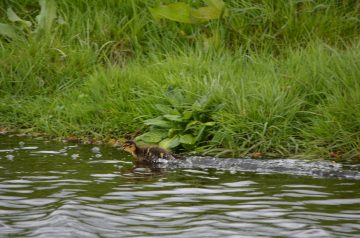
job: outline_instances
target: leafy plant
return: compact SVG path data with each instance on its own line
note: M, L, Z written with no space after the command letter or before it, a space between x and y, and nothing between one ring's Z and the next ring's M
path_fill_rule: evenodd
M211 115L222 108L222 105L214 105L208 96L201 97L194 102L188 104L184 103L185 99L184 95L180 92L175 90L172 92L172 96L169 100L170 102L168 105L164 104L156 104L155 108L161 115L155 118L149 119L144 121L144 125L149 126L149 131L137 137L136 140L148 143L156 143L165 148L178 148L191 149L197 147L203 142L211 139L213 132L217 125L215 121L213 121Z
M201 7L196 9L191 7L189 4L182 2L177 2L166 5L162 5L155 8L149 8L150 11L153 17L158 20L163 18L174 21L185 23L193 23L191 24L197 23L206 22L210 20L222 18L220 17L226 14L225 7L225 3L221 0L206 0L204 1L208 6Z
M7 10L7 16L9 20L13 23L12 25L3 23L0 23L0 35L1 35L7 38L14 39L18 38L22 35L28 35L34 33L38 36L46 33L50 32L51 28L53 24L54 20L58 19L58 23L64 23L62 18L57 18L56 11L57 7L54 0L38 0L41 8L39 15L36 16L36 23L34 24L30 21L24 20L19 17L13 10L10 6Z

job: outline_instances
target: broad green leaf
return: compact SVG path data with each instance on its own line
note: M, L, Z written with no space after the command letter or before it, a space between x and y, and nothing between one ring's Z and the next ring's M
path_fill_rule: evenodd
M6 24L0 23L0 35L11 38L13 39L18 37L17 32L16 34L15 28L10 25Z
M204 2L208 5L207 6L196 9L191 8L189 4L183 2L179 2L166 5L162 5L158 7L154 8L149 8L152 15L155 19L159 19L164 18L174 21L186 23L195 23L204 22L213 19L217 19L221 17L225 4L222 0L208 0Z
M212 121L210 122L203 123L204 126L213 126L217 123Z
M180 115L176 115L167 114L163 115L163 117L171 121L174 121L179 122L183 121L181 116Z
M185 135L181 135L180 138L180 143L183 144L187 144L192 145L196 143L194 142L196 142L194 137L190 134L183 134Z
M169 101L175 108L179 106L184 104L185 98L182 92L177 88L172 90L171 90L166 93L166 97L167 96Z
M194 110L202 110L206 108L209 102L209 97L207 96L203 96L201 97L195 101L191 107Z
M176 110L171 107L167 105L161 104L156 104L155 107L157 110L163 113L168 114L172 114L177 112L178 113Z
M189 122L186 126L185 131L189 129L193 128L197 125L200 125L200 121L193 121Z
M171 138L167 138L161 141L159 144L161 147L168 149L174 148L180 144L180 140L179 136L175 136Z
M40 3L41 9L40 13L36 18L36 19L38 23L38 31L44 30L48 33L51 29L52 24L56 17L56 8L57 10L56 2L53 0L39 0L39 5Z
M145 120L144 123L145 125L156 126L163 128L170 128L172 127L170 122L169 122L165 120L161 117L162 116L156 118Z
M225 4L222 0L208 0L206 1L207 5L208 5L220 10L220 11L224 8Z
M174 128L172 128L168 130L167 137L172 137L177 134L178 134L179 130Z
M159 19L164 18L174 21L186 23L192 23L190 16L191 7L187 4L183 2L176 2L178 3L174 3L166 5L162 5L158 7L154 8L149 8L150 11L152 15L155 19Z
M155 130L156 131L151 131L143 134L135 138L136 140L140 140L149 143L157 143L161 141L161 140L167 136L167 131Z
M9 8L7 9L7 13L8 19L12 22L19 22L27 26L28 28L31 27L32 23L29 21L24 20L19 17L12 9L13 8Z
M220 17L224 17L228 16L228 12L226 8L225 7L225 3L221 0L208 0L206 1L207 5L212 6L215 8L219 10L220 14L219 18Z
M221 10L219 11L218 9L211 6L206 6L208 7L203 7L196 9L192 9L191 13L191 17L192 17L194 22L205 22L213 19L217 19L220 18L221 14Z
M183 111L182 115L183 113L183 118L184 120L188 120L193 116L193 112L188 110L184 111Z

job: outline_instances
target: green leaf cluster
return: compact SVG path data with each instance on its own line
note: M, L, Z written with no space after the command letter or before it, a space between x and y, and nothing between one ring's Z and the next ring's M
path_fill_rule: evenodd
M177 2L165 5L161 5L157 7L153 8L149 8L150 11L153 17L158 20L164 18L173 21L193 24L205 22L212 20L221 18L224 15L226 15L225 7L225 3L221 0L205 0L206 6L198 8L192 8L189 4L182 2Z
M141 141L147 143L155 143L165 148L172 149L182 149L189 150L199 146L212 138L217 126L216 122L212 118L212 114L222 108L222 105L214 105L208 96L203 96L190 103L185 103L186 100L182 93L177 90L173 90L169 99L169 104L156 104L155 108L159 115L157 117L145 120L144 124L148 127L149 131L141 135L136 138L137 141Z
M40 13L36 17L36 21L32 22L32 21L25 20L21 18L15 13L10 6L7 10L7 16L9 20L13 24L0 23L0 35L6 38L13 39L18 39L25 35L28 36L33 34L37 36L41 36L45 34L50 32L53 24L56 19L57 19L59 23L64 23L62 19L57 17L57 6L55 0L39 0L40 8Z

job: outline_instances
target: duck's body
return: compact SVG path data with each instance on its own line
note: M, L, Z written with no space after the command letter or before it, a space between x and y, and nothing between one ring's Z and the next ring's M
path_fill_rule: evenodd
M155 162L160 159L170 160L173 159L180 159L174 155L166 150L160 147L156 146L146 146L142 147L137 145L134 141L125 141L127 142L123 143L122 148L126 151L132 154L134 158L138 161Z

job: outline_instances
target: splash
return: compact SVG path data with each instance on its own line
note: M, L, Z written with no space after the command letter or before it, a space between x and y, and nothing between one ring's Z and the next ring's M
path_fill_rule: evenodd
M224 158L192 156L187 158L184 160L170 160L166 163L157 163L153 165L158 168L198 168L202 169L209 168L213 168L223 170L252 172L263 173L279 173L295 175L300 175L316 177L331 178L343 178L360 180L360 172L346 168L341 164L329 161L319 160L308 160L286 159L269 159L259 160L244 158L245 159L231 158L222 159Z

